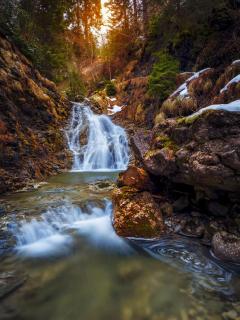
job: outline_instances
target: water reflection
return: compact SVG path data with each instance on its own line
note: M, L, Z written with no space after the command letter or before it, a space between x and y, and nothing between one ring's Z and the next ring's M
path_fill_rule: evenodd
M8 248L16 248L16 252L8 251L5 245L0 245L5 255L0 266L0 279L11 271L14 278L5 278L3 295L22 283L21 289L6 297L0 308L0 319L34 319L63 320L67 319L80 320L103 320L107 319L122 320L194 320L198 319L211 320L223 320L227 311L240 316L239 291L239 280L237 268L222 264L211 256L208 250L196 241L188 238L166 238L156 241L130 239L126 240L118 237L113 230L111 222L112 205L110 199L110 192L113 186L111 181L115 175L104 173L79 173L75 175L68 173L51 179L37 190L8 195L1 199L5 206L6 213L1 220L1 240L5 243L6 237Z
M235 298L236 291L233 285L233 275L236 276L239 271L218 261L212 257L207 247L205 247L196 240L192 239L175 236L171 237L165 237L160 240L142 240L132 239L135 245L143 249L148 254L154 258L171 265L183 272L191 274L192 278L192 292L195 293L200 289L204 289L208 292L216 292L221 294L230 298Z

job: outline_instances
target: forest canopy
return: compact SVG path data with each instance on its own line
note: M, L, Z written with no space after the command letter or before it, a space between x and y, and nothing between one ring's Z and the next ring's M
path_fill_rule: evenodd
M238 54L240 29L239 22L239 16L240 0L201 0L197 1L191 0L83 0L0 0L0 30L17 44L23 52L43 74L64 88L78 79L78 87L83 88L81 76L82 68L95 63L97 59L104 63L100 80L109 80L122 72L129 62L136 60L140 66L138 73L151 76L150 77L159 88L156 77L158 65L165 62L160 60L161 52L165 52L171 61L175 61L181 72L210 66L214 67L234 59ZM220 40L225 42L224 46L219 45ZM156 90L150 88L150 93ZM228 48L228 52L226 56L226 48Z

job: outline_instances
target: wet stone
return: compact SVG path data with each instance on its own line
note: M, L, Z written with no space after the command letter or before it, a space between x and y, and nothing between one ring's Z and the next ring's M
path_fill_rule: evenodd
M0 205L0 216L4 215L6 212L5 213L5 208L4 207Z
M237 320L238 314L235 310L231 310L227 312L225 312L221 315L223 315L223 319L226 320Z
M18 289L23 286L27 279L26 276L22 275L22 276L17 275L13 272L2 272L4 273L0 273L0 300L4 299L6 297Z

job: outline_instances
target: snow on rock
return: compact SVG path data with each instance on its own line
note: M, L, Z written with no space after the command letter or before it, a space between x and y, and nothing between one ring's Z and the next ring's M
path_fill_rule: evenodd
M112 102L118 101L117 100L117 98L113 97L108 97L107 95L107 99L111 101Z
M205 72L211 69L209 68L207 68L200 71L194 73L190 78L186 80L186 82L181 85L170 97L174 97L174 96L178 95L184 98L185 97L187 97L189 95L188 90L188 85L192 80L196 79Z
M238 60L236 60L232 62L232 65L240 64L240 59Z
M201 109L191 115L187 117L189 119L199 115L205 112L205 111L212 110L224 110L230 112L240 112L240 100L237 100L230 103L226 104L211 105L207 107Z
M220 93L225 92L223 91L227 91L228 88L231 84L240 82L240 74L235 77L229 82L227 84L223 89L221 89Z
M116 113L121 111L123 107L123 106L114 105L112 108L108 108L108 114L111 115L115 114Z

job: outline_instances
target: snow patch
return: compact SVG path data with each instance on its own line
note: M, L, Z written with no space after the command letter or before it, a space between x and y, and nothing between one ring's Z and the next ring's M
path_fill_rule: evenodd
M221 89L220 93L227 91L228 88L231 84L240 82L240 74L238 75L232 79L232 80L228 82L226 86L222 89Z
M238 60L236 60L232 62L232 65L239 64L240 64L240 59Z
M112 115L121 111L122 111L123 106L114 105L112 108L108 108L108 114L111 115Z
M178 95L184 98L185 96L186 98L189 94L188 89L188 84L193 80L198 78L205 72L211 69L209 68L205 68L207 69L204 69L194 73L191 77L186 80L186 82L181 85L170 97L174 97L174 96Z
M112 102L118 101L117 100L117 98L113 97L108 97L107 95L107 99L111 101Z
M224 110L230 112L240 112L240 100L237 100L230 103L226 104L211 105L207 107L201 109L191 115L187 117L189 119L195 116L196 116L200 115L206 111L211 110Z

